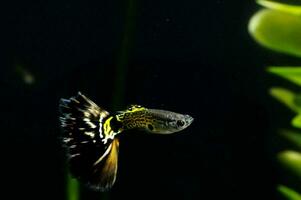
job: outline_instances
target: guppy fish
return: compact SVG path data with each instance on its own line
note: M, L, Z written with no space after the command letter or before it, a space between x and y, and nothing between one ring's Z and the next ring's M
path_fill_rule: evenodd
M163 134L169 134L180 131L186 128L193 122L193 118L188 115L184 115L168 111L155 109L150 109L137 105L131 105L128 109L111 114L99 106L78 91L78 95L67 99L61 99L59 106L60 108L60 124L64 133L62 137L63 145L67 148L68 161L71 173L75 177L95 190L100 191L105 191L111 188L115 182L117 171L118 156L119 142L116 136L125 130L134 129L139 129L144 130L150 133Z

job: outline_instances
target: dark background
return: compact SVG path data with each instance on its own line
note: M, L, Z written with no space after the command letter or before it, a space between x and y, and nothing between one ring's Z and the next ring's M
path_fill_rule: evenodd
M190 114L195 118L194 123L186 130L178 134L166 136L148 135L138 132L131 132L120 137L120 159L117 181L113 189L108 195L110 199L250 199L276 199L275 187L281 181L278 177L279 173L274 157L278 142L274 132L277 127L287 126L289 117L277 117L277 113L286 116L291 114L268 96L267 91L277 80L267 74L264 67L268 65L287 63L289 59L261 48L252 40L247 31L248 20L259 7L252 1L189 1L123 1L119 0L91 1L17 1L2 2L3 15L1 46L3 50L0 69L1 105L1 178L3 195L7 193L11 199L18 198L43 199L65 199L65 162L63 152L59 144L58 102L61 97L70 97L80 91L100 105L110 110L123 109L129 104L136 103L152 108L157 108ZM83 199L100 199L101 195L82 188ZM34 77L34 81L29 83L24 82L25 73L29 73ZM120 103L112 104L116 90L121 90L125 93L113 101ZM129 8L128 2L135 6Z

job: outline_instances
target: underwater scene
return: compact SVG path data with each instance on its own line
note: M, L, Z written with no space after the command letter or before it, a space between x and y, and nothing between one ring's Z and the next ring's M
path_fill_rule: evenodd
M152 199L213 200L217 199L248 200L260 199L279 200L301 200L301 1L297 0L201 1L194 0L178 1L101 0L95 1L29 1L12 0L3 3L0 80L2 109L0 117L1 133L1 163L2 199L106 200L125 199Z

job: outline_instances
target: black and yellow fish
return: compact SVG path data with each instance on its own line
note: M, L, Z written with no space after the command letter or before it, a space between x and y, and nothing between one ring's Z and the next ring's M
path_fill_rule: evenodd
M68 161L71 173L82 182L87 184L92 188L99 191L104 191L110 189L115 182L118 162L118 154L119 142L116 136L125 130L132 129L140 129L151 133L168 134L183 130L191 124L194 119L190 116L163 110L152 109L148 109L139 105L133 105L123 111L119 111L115 114L111 114L102 108L98 106L92 101L79 92L77 96L66 99L61 99L60 104L60 120L64 135L62 136L63 143L67 150L68 156Z

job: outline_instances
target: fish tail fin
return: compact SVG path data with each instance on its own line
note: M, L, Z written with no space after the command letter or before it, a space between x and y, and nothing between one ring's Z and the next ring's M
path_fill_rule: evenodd
M109 140L104 140L105 138L103 123L111 116L107 111L101 108L88 98L79 92L76 96L66 99L61 99L59 106L60 112L60 124L63 130L62 141L67 150L68 162L70 169L72 175L93 188L97 190L106 190L114 185L117 171L118 141L115 137Z

